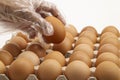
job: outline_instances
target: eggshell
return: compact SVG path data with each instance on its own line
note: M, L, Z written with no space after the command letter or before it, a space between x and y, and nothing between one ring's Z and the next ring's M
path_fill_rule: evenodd
M53 49L53 50L60 51L64 56L67 52L68 51L72 49L72 43L66 36L65 38L62 42L58 44L54 44Z
M9 43L5 44L2 48L2 49L7 51L11 53L13 57L14 57L18 56L21 52L21 50L18 44L14 43Z
M62 68L60 64L58 64L60 63L53 59L49 59L47 60L46 60L40 64L38 69L37 72L37 76L39 80L56 80L57 77L62 74Z
M119 37L119 33L118 29L114 26L110 25L111 26L107 26L103 29L101 34L105 33L106 32L111 32L115 34L115 35Z
M95 65L97 66L102 62L106 61L110 61L115 63L117 65L119 60L118 55L117 57L114 53L108 52L104 52L100 55L99 55L96 61Z
M72 43L74 42L74 38L72 34L70 32L66 32L66 37L69 38Z
M0 50L0 60L6 65L7 65L11 64L14 58L13 57L8 51L4 50Z
M119 56L119 49L115 46L111 44L105 44L103 45L99 48L97 56L98 56L104 52L110 52L116 55L117 56Z
M6 72L6 68L3 62L1 60L0 63L0 74L4 74Z
M26 34L22 32L17 32L16 36L19 36L25 39L27 43L28 42L30 41L27 35L28 34Z
M49 16L45 18L45 20L51 23L53 27L54 31L53 35L51 36L47 36L43 35L44 40L48 43L59 43L63 41L65 37L66 34L64 24L58 19L52 16Z
M117 39L118 38L114 33L110 32L106 32L104 33L100 36L100 40L101 42L104 38L113 37L111 38L116 38Z
M46 50L42 47L40 43L36 42L32 42L26 47L26 51L32 51L37 54L38 57L40 58L45 56L46 54Z
M80 37L75 43L75 47L80 44L89 44L90 45L93 50L94 48L94 44L93 43L89 38L85 37Z
M13 37L10 41L11 43L15 43L19 45L21 49L25 49L27 45L27 43L25 39L21 37L17 36Z
M30 51L25 51L21 53L17 58L17 59L21 58L25 58L31 61L34 65L38 65L40 62L39 58L34 52Z
M34 66L32 62L27 59L23 58L18 58L20 59L17 59L9 66L8 71L8 75L10 79L11 80L26 80L26 78L30 75L28 74L33 74L34 72Z
M75 61L71 62L70 64L68 64L66 69L65 70L65 75L68 79L69 80L87 80L90 75L90 69L89 68L84 62L80 61Z
M64 66L66 62L65 58L61 52L57 51L53 51L49 53L44 57L44 61L48 59L54 59L58 61L61 65L62 66Z
M77 51L82 51L86 53L90 58L93 58L93 50L90 45L86 44L80 44L74 48L74 52Z
M116 46L118 49L119 47L119 40L115 38L111 37L107 37L107 38L102 39L100 43L100 47L101 46L105 44L112 44Z
M110 61L105 61L101 63L97 66L95 73L95 77L99 80L120 80L120 71L118 66L114 63Z
M69 25L65 25L67 26L65 27L67 32L69 32L74 36L72 37L76 37L78 34L77 29L75 28L76 27L71 24L67 24Z
M85 37L89 38L93 43L96 43L97 39L97 38L96 34L90 31L83 31L79 36L79 38L84 36Z
M70 57L69 62L70 64L72 61L79 60L85 62L90 68L91 66L91 60L89 56L85 53L81 51L75 51L75 53L74 51Z
M92 26L88 26L84 27L81 31L81 32L85 31L89 31L93 32L97 37L98 35L97 30Z

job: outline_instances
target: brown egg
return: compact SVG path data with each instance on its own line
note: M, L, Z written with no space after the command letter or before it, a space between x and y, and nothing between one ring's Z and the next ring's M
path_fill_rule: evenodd
M31 42L26 48L27 51L32 51L37 54L38 57L40 58L45 56L46 54L46 50L42 47L40 43L36 42Z
M2 49L7 51L11 53L13 57L14 57L18 56L21 52L20 47L15 43L8 43L4 45Z
M93 32L97 37L98 35L97 30L92 26L88 26L84 27L81 31L81 32L85 31L89 31Z
M120 67L120 57L118 63L119 69Z
M101 63L97 66L95 73L95 77L99 80L120 80L120 71L118 66L114 63L110 61L105 61Z
M81 61L76 61L78 60L74 61L67 65L67 68L65 70L65 75L68 79L69 80L87 80L89 78L90 74L90 70L88 66L83 62Z
M6 65L7 65L11 64L14 58L13 57L8 51L4 50L0 50L0 60Z
M108 52L104 52L100 55L99 55L96 61L95 65L98 66L101 62L108 61L114 62L117 66L118 62L119 59L118 56L117 57L114 53Z
M26 34L22 32L19 32L15 35L18 36L19 36L25 39L27 43L28 42L30 41L27 35L28 34Z
M74 48L74 52L77 51L82 51L86 53L90 58L93 58L93 49L87 44L80 44Z
M54 31L53 35L51 36L47 36L43 35L44 40L48 43L59 43L63 41L65 37L66 34L64 24L58 19L52 16L49 16L45 18L45 20L51 23L53 27Z
M1 60L0 63L0 74L4 74L6 72L6 68L3 62Z
M101 34L105 33L106 32L111 32L115 34L115 35L119 37L119 33L118 29L114 26L108 26L103 29Z
M115 46L111 44L105 44L103 45L99 48L97 56L98 56L104 52L110 52L116 55L117 57L119 54L119 49Z
M89 56L85 53L81 51L76 51L74 52L73 52L69 59L69 63L73 61L78 60L85 62L90 68L91 66L91 60Z
M21 58L25 58L31 61L34 65L38 65L40 62L39 58L34 52L30 51L25 51L21 53L17 58L17 59Z
M62 42L58 44L54 44L53 49L53 50L60 51L64 56L67 52L68 51L72 49L72 42L66 37Z
M105 44L112 44L116 46L118 49L119 47L119 40L115 38L111 37L107 37L107 38L102 39L100 43L100 47L101 46Z
M71 24L70 24L65 27L67 32L69 32L74 36L72 37L76 37L78 33L76 28Z
M70 32L66 32L66 37L69 38L72 43L74 42L74 38L72 34Z
M62 68L60 64L58 64L60 63L53 59L49 59L47 60L46 60L40 64L40 65L37 71L37 76L39 80L56 80L57 77L62 74Z
M18 58L20 59L17 59L9 66L8 71L8 75L10 79L11 80L26 80L26 78L30 75L28 74L33 74L34 72L34 66L32 62L27 59L23 58Z
M27 45L27 41L23 38L19 36L17 36L13 37L10 41L11 43L15 43L19 45L21 49L25 49Z
M80 44L89 44L90 45L93 50L94 48L94 44L93 43L89 38L85 37L80 37L75 43L75 47Z
M79 35L79 39L81 37L86 37L90 39L93 43L96 43L97 39L97 38L96 34L90 31L84 31Z
M65 58L61 52L57 51L53 51L49 53L44 57L44 61L48 59L54 59L58 61L61 65L62 66L64 66L66 62Z
M111 38L116 38L117 39L118 38L114 33L110 32L106 32L104 33L100 36L100 40L101 42L104 38L113 37Z

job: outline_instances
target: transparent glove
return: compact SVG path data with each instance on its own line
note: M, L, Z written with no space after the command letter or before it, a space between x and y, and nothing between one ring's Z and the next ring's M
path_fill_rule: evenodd
M14 26L10 27L11 26L6 26L5 29L9 29L8 28L12 30L16 30L16 29L25 31L26 32L32 37L33 37L37 34L35 33L40 33L45 35L48 36L52 35L54 31L52 25L43 18L49 15L52 15L58 18L59 19L65 24L65 21L61 14L53 3L48 2L43 0L1 0L0 3L0 18L2 21L6 21L10 23L16 24L20 24L18 26Z

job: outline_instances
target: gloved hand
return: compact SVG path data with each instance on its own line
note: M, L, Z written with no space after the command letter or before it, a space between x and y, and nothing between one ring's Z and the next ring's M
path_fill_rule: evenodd
M54 4L43 0L1 0L0 3L0 19L6 21L13 23L17 23L21 25L18 26L10 27L10 29L13 30L17 29L22 30L26 32L31 36L29 37L35 37L36 33L39 32L42 34L49 36L53 34L54 31L52 25L45 20L44 17L50 15L52 15L58 18L59 19L65 24L65 21L63 17ZM5 27L8 28L9 28L9 27Z

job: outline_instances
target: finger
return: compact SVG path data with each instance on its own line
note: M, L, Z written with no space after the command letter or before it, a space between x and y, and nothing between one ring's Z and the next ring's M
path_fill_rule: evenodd
M61 20L63 24L66 24L65 20L55 5L55 4L45 1L43 1L39 7L38 7L36 11L38 12L39 11L44 11L49 12L54 16L58 18L60 20Z
M40 11L39 14L44 18L48 16L50 16L50 14L49 13L44 11Z

